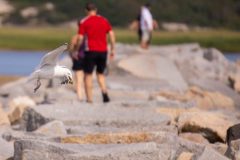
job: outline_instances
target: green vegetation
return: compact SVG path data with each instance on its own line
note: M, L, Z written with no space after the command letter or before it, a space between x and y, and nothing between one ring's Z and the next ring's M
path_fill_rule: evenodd
M3 49L33 50L43 50L52 49L59 45L70 41L71 36L76 32L74 29L64 28L43 27L43 28L19 28L13 27L7 28L3 27L5 28L0 28L0 48ZM175 44L194 42L198 42L201 46L206 47L214 47L220 49L221 51L234 52L240 52L240 32L231 31L225 30L206 30L202 31L178 32L154 31L153 36L152 44L158 45ZM117 40L117 42L126 43L138 43L138 39L136 31L132 31L124 29L115 28Z
M106 16L114 26L119 26L123 27L129 24L133 20L135 19L139 11L140 6L144 4L149 1L152 3L152 12L154 17L159 23L164 22L181 22L190 25L218 27L222 27L240 30L240 0L103 0L105 1L97 0L90 0L96 3L98 7L100 14ZM9 0L16 8L15 12L11 15L7 21L18 24L26 24L31 23L31 19L32 20L36 21L36 18L40 24L43 23L57 24L61 23L65 21L73 20L78 18L82 18L85 14L84 6L89 0L73 0L69 1L63 0ZM35 17L29 18L25 18L21 17L20 13L21 9L30 6L36 6L39 10L39 14ZM55 9L50 11L45 9L43 5L47 2L54 3Z

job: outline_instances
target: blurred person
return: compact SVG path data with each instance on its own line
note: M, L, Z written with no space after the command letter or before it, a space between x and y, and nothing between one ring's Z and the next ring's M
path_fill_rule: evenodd
M77 94L78 99L81 101L83 101L83 92L84 84L83 86L84 73L83 69L84 65L84 47L84 43L83 41L79 48L77 48L78 38L78 34L77 34L73 36L70 43L69 48L70 57L71 57L73 65L72 68L73 72L74 70L75 75L75 79L76 83L75 82L75 87ZM80 23L79 21L78 25Z
M106 69L107 57L108 56L107 51L107 34L110 38L110 59L113 59L115 55L115 36L111 26L107 19L97 14L97 8L94 3L87 3L85 8L86 10L87 16L81 21L79 29L78 40L78 47L82 42L84 37L86 38L86 42L84 62L84 74L85 90L87 98L87 102L91 103L93 102L92 85L92 76L95 66L96 70L98 83L102 93L103 102L106 103L110 101L107 91L105 80L104 71Z
M153 20L152 15L150 11L150 3L146 3L141 9L140 18L139 16L140 22L140 27L139 36L141 37L141 41L140 44L141 48L146 49L148 49L149 45L150 45L151 39L153 28L154 21Z

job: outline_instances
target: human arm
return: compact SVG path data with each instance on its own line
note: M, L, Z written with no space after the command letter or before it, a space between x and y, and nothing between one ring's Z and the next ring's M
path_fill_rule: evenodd
M73 53L72 52L72 57L77 60L79 59L79 55L78 57L80 47L83 42L83 35L79 34L78 33L77 38L76 47Z
M115 55L116 51L115 53L115 44L116 40L114 31L112 30L109 31L110 45L110 58L111 60L114 59Z

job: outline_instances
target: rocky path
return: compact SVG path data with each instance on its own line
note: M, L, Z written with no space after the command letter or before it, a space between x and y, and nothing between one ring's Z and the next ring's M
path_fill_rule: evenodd
M51 88L46 81L38 93L34 94L32 84L26 84L24 79L0 87L0 99L1 103L0 112L0 159L29 160L44 160L49 159L70 160L119 160L205 160L224 160L230 157L238 158L238 149L232 145L232 152L226 153L228 147L225 142L227 129L233 125L239 123L240 115L238 111L240 98L238 93L238 86L239 66L226 60L220 52L214 49L203 49L197 44L192 44L168 46L153 46L149 51L141 51L138 46L117 44L117 59L109 64L109 73L107 80L111 102L107 104L102 103L101 94L94 78L94 104L89 104L78 101L72 86L61 86L54 80ZM70 67L70 59L66 58L61 62Z

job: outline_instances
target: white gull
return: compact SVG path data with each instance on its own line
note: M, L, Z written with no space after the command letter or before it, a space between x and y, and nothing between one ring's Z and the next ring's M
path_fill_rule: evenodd
M43 57L39 66L30 76L28 79L28 81L37 80L37 83L35 89L34 87L34 92L35 92L40 88L41 84L40 80L43 79L51 79L56 78L61 80L61 84L73 84L73 79L72 72L67 67L58 65L58 61L59 55L60 55L65 51L67 50L68 46L67 44L64 44L54 50L49 52Z

